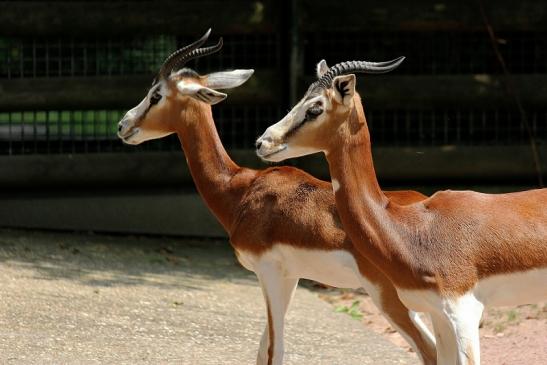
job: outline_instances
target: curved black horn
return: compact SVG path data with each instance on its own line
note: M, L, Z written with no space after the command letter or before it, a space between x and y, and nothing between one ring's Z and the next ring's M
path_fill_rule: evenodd
M390 72L396 68L404 61L405 57L399 57L393 60L381 62L353 61L348 61L339 63L331 67L318 81L318 86L325 88L330 87L334 78L341 75L353 73L380 74Z
M202 57L218 52L223 46L223 38L221 37L216 45L208 47L195 49L191 52L186 54L182 57L178 58L174 65L172 69L178 69L182 67L186 63L193 59Z
M160 69L158 76L161 78L167 78L174 67L179 63L179 59L185 56L199 47L206 42L211 32L211 28L209 28L205 34L201 38L194 42L174 52L167 57Z

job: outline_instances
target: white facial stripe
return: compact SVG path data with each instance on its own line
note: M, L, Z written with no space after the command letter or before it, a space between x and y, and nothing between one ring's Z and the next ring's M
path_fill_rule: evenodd
M298 104L293 109L287 116L290 126L286 131L290 131L299 128L305 123L306 113L313 105L320 101L323 101L323 105L325 104L323 96L320 95L308 100L303 100ZM322 113L319 117L323 115Z
M158 93L162 96L160 101L156 105L160 105L165 99L168 94L168 90L164 86L163 81L160 81L160 85L156 84L150 88L145 98L135 107L127 112L126 115L129 118L136 120L142 117L147 111L151 106L151 99L153 94Z
M302 99L282 120L271 126L265 131L260 140L261 144L259 156L268 161L277 162L282 161L288 158L298 157L320 152L320 150L308 147L304 147L291 145L289 134L308 124L305 120L306 113L311 106L318 102L322 102L322 109L327 111L330 106L324 95L318 95L308 100ZM309 121L309 124L316 128L326 120L326 114L324 111L314 119Z

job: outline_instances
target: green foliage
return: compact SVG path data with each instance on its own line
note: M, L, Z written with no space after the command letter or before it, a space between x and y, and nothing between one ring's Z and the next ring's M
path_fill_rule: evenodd
M356 300L350 305L352 306L338 306L335 308L335 312L338 313L345 313L352 317L352 319L358 320L362 319L363 315L359 308L360 301Z

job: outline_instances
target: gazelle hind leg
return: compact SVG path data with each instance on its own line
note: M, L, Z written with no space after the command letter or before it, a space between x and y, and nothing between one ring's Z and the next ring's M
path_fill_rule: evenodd
M376 306L381 310L383 315L390 323L404 338L418 355L424 365L433 365L437 364L437 357L435 341L434 337L430 331L425 325L416 312L411 311L401 302L395 289L392 285L387 285L376 286L367 281L362 280L362 285L369 295Z
M284 346L283 336L284 332L284 321L287 310L295 291L298 282L298 278L287 278L283 276L283 271L277 262L260 262L255 271L259 280L265 300L267 312L267 324L261 339L257 360L257 365L279 365L283 364Z

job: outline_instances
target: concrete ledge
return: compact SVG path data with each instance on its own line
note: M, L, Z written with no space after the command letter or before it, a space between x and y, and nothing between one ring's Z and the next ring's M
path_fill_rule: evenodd
M113 187L150 188L155 189L159 186L193 186L193 182L187 168L183 152L169 152L117 153L84 154L0 156L0 187L9 188L88 187ZM376 170L380 180L398 182L427 182L443 180L470 181L494 181L503 183L516 180L533 184L536 177L530 146L484 146L480 147L444 146L442 147L414 147L410 148L390 147L377 147L373 149ZM320 178L329 179L328 167L322 155L315 155L290 161L283 164L292 164ZM232 150L228 152L236 162L243 166L262 169L271 166L260 161L252 150ZM540 152L543 157L543 172L547 171L547 146L540 146Z
M0 195L0 227L10 227L66 230L169 235L219 237L226 237L224 230L209 211L197 193L193 189L132 191L118 190L104 191L58 191L24 192Z
M225 232L196 193L182 153L178 152L127 154L4 156L0 158L0 186L4 188L0 194L0 227L12 227L87 231L190 236L225 237ZM453 148L447 147L415 149L376 148L374 152L377 169L383 188L398 189L416 188L425 193L447 188L471 188L482 191L513 191L534 187L535 173L528 147L484 147ZM291 161L299 167L321 178L328 179L327 166L322 155ZM268 167L256 158L252 150L230 151L235 160L242 165L260 168ZM491 185L486 189L472 185ZM547 157L545 146L541 151Z

